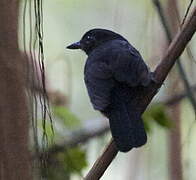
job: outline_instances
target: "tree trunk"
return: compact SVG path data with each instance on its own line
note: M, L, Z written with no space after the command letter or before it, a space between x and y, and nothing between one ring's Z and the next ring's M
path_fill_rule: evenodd
M174 126L171 130L169 134L169 140L168 138L169 144L169 175L171 180L183 180L183 174L182 161L181 142L181 126L180 107L181 109L180 103L170 107L170 117L173 121L174 122ZM172 34L172 37L178 31L179 25L179 17L178 4L177 0L168 0L167 5L168 22L170 26L170 30ZM174 90L180 89L179 85L179 81L180 81L177 75L173 74L172 80L173 79L174 79L172 85L171 84L170 94L171 96L175 94L176 93Z
M25 90L25 79L23 71L23 62L22 57L19 51L18 44L18 20L19 0L0 0L0 20L1 24L0 33L0 96L0 180L31 180L30 165L30 155L28 149L28 118L26 97Z
M170 131L169 136L169 169L170 179L173 180L182 180L183 178L182 167L181 142L181 136L180 119L180 104L176 105L171 107L171 117L173 121L174 119L175 127Z

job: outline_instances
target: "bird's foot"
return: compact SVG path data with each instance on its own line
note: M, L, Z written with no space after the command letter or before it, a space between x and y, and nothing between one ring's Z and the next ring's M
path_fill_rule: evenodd
M151 82L152 82L157 85L159 86L164 85L158 81L155 77L155 76L154 72L151 72L150 75Z

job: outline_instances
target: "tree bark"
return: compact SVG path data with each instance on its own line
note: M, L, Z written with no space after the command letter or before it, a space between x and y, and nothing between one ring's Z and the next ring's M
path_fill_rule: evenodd
M27 105L25 91L25 79L23 71L23 62L22 57L19 51L18 44L18 20L19 0L0 0L0 20L1 24L0 33L0 88L1 89L0 94L0 179L5 180L31 180L30 165L30 155L28 149L28 120Z
M169 133L169 171L170 179L173 180L182 180L183 178L182 158L181 147L181 128L180 109L180 104L179 104L175 106L171 106L170 114L172 119L173 120L175 125L171 130Z
M168 145L169 151L169 175L171 180L183 180L183 172L182 161L181 142L181 119L180 115L181 109L181 105L179 102L178 104L170 106L169 113L170 117L174 123L174 127L170 130L168 139L169 143L169 147ZM168 23L170 27L170 33L172 37L173 37L176 32L177 32L180 25L180 18L178 9L178 1L176 0L168 0L167 5L167 10L166 14L168 15ZM176 77L175 82L173 79L173 84L171 85L171 89L169 89L171 95L173 95L176 93L173 89L180 89L179 84L179 79L180 78Z

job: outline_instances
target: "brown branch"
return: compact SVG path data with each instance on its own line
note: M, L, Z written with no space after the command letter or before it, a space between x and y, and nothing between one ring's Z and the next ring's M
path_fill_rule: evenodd
M61 143L54 145L50 148L49 148L47 152L43 152L40 156L40 157L44 155L44 153L46 153L50 155L53 154L64 151L68 148L77 146L78 144L87 142L89 140L92 138L98 137L105 134L109 129L109 125L107 123L103 123L97 127L89 128L88 126L88 129L86 128L83 129L72 133L73 134L69 137L66 137L66 140L65 140ZM104 120L105 122L105 119Z
M93 166L87 175L86 174L85 180L96 180L100 179L100 178L104 173L107 168L111 163L116 156L118 152L118 150L112 138L110 142L102 154L97 160L94 164Z
M158 84L154 84L150 87L148 92L144 97L140 105L143 112L144 112L151 101L156 94L158 89L164 81L175 63L177 58L181 55L184 50L186 46L193 36L196 30L196 7L195 7L192 14L182 28L182 29L175 37L165 54L161 60L160 64L157 67L154 72L154 77L157 83ZM112 139L110 143L108 146L107 151L104 151L100 158L97 160L85 178L85 180L90 180L88 179L95 180L100 179L103 174L112 161L116 156L118 152L115 145L113 140ZM109 154L106 152L113 152L113 154Z
M153 2L155 6L161 22L165 31L167 38L168 41L171 42L175 31L176 33L179 26L179 23L178 23L180 20L179 13L177 7L178 6L169 6L171 7L173 11L169 11L167 14L169 13L168 18L169 16L173 16L168 21L168 23L166 19L167 19L161 4L159 0L153 0ZM191 90L189 82L186 74L181 62L181 60L179 57L176 61L179 73L180 76L183 82L183 83L188 95L188 97L193 107L195 112L196 112L196 101L192 91ZM170 23L172 28L169 28L169 25ZM170 13L171 12L176 12L174 13ZM169 1L170 3L173 1Z
M179 103L179 100L180 102L183 98L187 97L187 92L184 92L180 93L176 95L171 97L163 103L166 104L164 105L170 106L174 105L178 103ZM195 94L196 89L196 85L193 85L191 88L191 89Z
M184 17L182 21L181 26L183 25L187 17L191 7L193 3L193 0L191 0L189 3L189 4L185 13Z
M170 45L167 51L166 52L164 57L163 57L161 62L157 67L155 71L155 76L156 80L160 83L163 83L169 72L173 66L177 58L181 55L189 41L190 41L196 30L196 9L195 7L191 16L187 22L185 24L180 32L178 32L178 33Z

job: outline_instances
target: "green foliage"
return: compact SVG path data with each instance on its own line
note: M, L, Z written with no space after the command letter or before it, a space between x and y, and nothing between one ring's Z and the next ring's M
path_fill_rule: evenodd
M79 147L75 147L73 148L67 149L63 152L58 153L51 157L47 165L47 168L43 169L42 173L46 179L51 180L69 180L71 175L74 174L78 174L80 177L82 171L87 165L86 156L86 152L80 148Z
M81 173L82 169L87 166L86 155L86 153L84 151L77 147L69 149L68 149L64 155L63 156L65 157L62 157L64 161L65 162L64 165L65 171L69 173ZM62 152L61 155L62 156Z
M72 129L79 126L80 124L80 120L71 112L70 112L68 108L61 106L53 106L53 111L54 115L60 119L61 119L65 126L66 127L70 129L70 128Z
M54 122L58 120L59 119L63 124L66 131L66 127L67 129L72 130L77 127L80 126L80 120L71 112L70 112L68 108L61 106L54 106L52 107L53 111L53 115L54 115L53 121L53 125L51 127L51 122L49 120L45 121L44 129L45 133L47 136L48 141L52 143L52 142L54 139L54 134L52 130L52 128L54 129L55 133L55 138L57 138L61 137L61 133L55 128ZM42 135L43 131L43 121L40 120L38 124L40 126L38 126L41 133Z
M146 132L150 133L151 131L151 125L150 121L147 121L144 116L143 119L144 127L146 131Z
M153 105L144 113L143 118L145 127L148 133L149 132L151 131L151 123L154 122L164 128L168 129L172 127L173 125L172 121L171 120L167 114L166 109L166 108L163 104L159 103L157 103Z
M86 156L86 152L80 148L79 147L76 147L72 148L68 148L63 152L56 153L49 156L46 167L42 167L42 176L49 180L69 180L72 174L76 174L81 175L82 170L87 166ZM53 122L59 121L64 127L66 132L66 129L72 130L80 125L80 121L68 108L61 106L53 106L52 108L54 117L53 118ZM46 121L45 126L45 132L46 130L48 140L52 140L53 138L53 133L51 129L51 125L49 121ZM54 125L55 133L55 139L57 139L61 137L62 136L60 132L58 132L58 130ZM41 128L42 126L41 121L39 124Z

